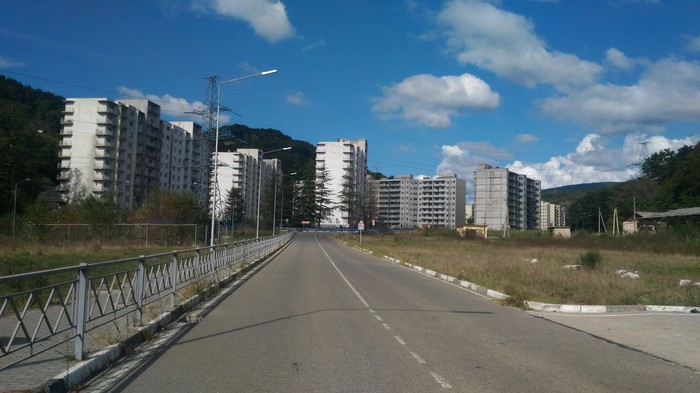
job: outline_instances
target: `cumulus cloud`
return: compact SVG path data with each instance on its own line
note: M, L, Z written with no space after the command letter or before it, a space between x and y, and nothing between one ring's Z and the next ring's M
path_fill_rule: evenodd
M537 136L529 134L520 134L516 136L517 140L522 143L530 143L538 141L538 140Z
M24 65L23 63L17 62L1 55L0 56L0 69L5 68L20 67Z
M593 127L605 134L619 134L637 131L658 131L670 122L689 121L700 121L700 67L699 63L672 59L665 59L649 66L636 85L626 86L607 84L596 84L560 97L543 100L540 104L542 111L555 118L578 121Z
M251 26L256 33L268 41L273 43L294 36L294 29L288 18L285 5L281 1L267 0L193 0L193 7L198 10L214 12L220 15L245 21Z
M480 110L491 110L499 106L500 100L498 93L492 91L489 85L481 79L469 74L465 74L458 76L444 76L440 77L425 74L408 77L398 84L382 88L384 95L373 99L374 103L372 108L375 112L392 116L397 114L404 119L418 122L433 128L445 128L451 126L451 117L467 111Z
M511 155L504 150L496 147L487 142L479 142L466 141L453 145L442 145L442 160L438 166L436 172L438 175L447 174L457 174L458 177L467 181L467 188L473 190L473 173L479 164L488 164L495 165L499 161L512 159Z
M534 25L524 17L498 8L494 5L486 2L466 0L453 0L448 3L438 16L438 20L448 37L448 47L457 53L457 59L462 63L475 65L493 72L498 75L511 81L531 87L541 84L548 84L562 89L571 86L582 86L595 82L602 70L601 66L595 63L583 60L574 55L550 50L547 46L534 32Z
M692 53L700 53L700 36L697 36L693 37L687 37L686 47L685 45L686 50Z
M189 102L183 98L179 98L166 94L159 96L152 94L146 94L136 89L120 86L117 90L124 98L131 99L147 99L159 105L160 105L162 112L175 117L199 118L199 115L188 114L187 112L199 111L206 106L200 101ZM227 122L230 118L222 113L220 121Z
M311 105L309 101L306 97L303 92L296 92L286 97L286 101L287 103L295 106L304 107Z
M598 134L587 134L578 145L575 151L562 156L551 157L548 161L540 163L527 163L517 160L505 166L511 171L526 175L532 178L541 180L543 189L575 184L598 182L615 182L626 181L639 175L639 167L630 165L638 162L643 142L647 142L647 147L650 154L666 149L676 150L685 145L693 145L700 141L700 135L692 136L680 139L671 139L661 136L652 136L648 138L646 134L636 133L625 136L622 147L618 148L608 146L612 141Z
M611 48L606 51L606 61L611 64L615 67L624 70L630 70L634 68L635 62L624 54L623 52L615 48Z

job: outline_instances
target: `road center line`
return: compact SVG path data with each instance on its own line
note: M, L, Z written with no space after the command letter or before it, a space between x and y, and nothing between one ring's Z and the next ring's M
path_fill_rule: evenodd
M331 264L348 286L367 309L374 314L376 319L381 322L383 321L382 317L375 312L369 305L362 296L349 281L337 266L327 253L316 236L314 235L316 241L323 253ZM452 386L446 380L436 373L431 371L430 374L444 389L452 389ZM415 352L409 351L412 357L420 364L426 365L428 363ZM401 346L406 346L406 342L399 336L393 336ZM390 331L393 329L386 323L382 323L384 328Z
M355 294L364 305L366 307L370 310L370 306L354 287L340 270L329 256L325 250L320 243L316 235L314 235L315 239L316 239L317 243L329 261L345 282Z

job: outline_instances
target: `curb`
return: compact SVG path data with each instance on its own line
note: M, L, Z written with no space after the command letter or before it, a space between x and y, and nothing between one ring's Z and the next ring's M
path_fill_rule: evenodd
M172 323L187 315L188 323L195 323L202 319L211 307L238 286L226 287L230 283L240 279L244 279L248 275L256 272L288 246L292 240L268 256L257 260L224 278L218 282L205 289L204 293L210 297L204 302L199 294L193 296L178 305L172 310L160 315L128 336L120 343L110 345L92 355L89 359L82 361L50 379L40 387L42 392L57 393L64 393L91 377L108 368L116 360L124 355L125 349L135 347L148 341L147 337L152 337ZM198 310L194 308L198 306L202 306ZM246 280L240 280L241 284Z
M524 301L527 308L532 311L572 313L579 313L598 314L616 312L627 312L636 311L659 312L692 313L696 313L700 312L700 308L696 307L682 306L646 305L585 305L563 304L553 304L530 301ZM459 280L454 277L438 273L432 270L413 264L402 262L398 259L386 255L382 258L387 261L407 267L421 273L468 289L472 291L489 297L494 299L503 300L509 298L509 295L463 280ZM372 251L354 246L353 247L372 256Z

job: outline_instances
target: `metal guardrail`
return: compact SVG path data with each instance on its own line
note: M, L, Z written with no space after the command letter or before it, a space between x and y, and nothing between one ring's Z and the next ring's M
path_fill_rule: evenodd
M134 327L143 326L144 313L150 306L156 311L175 308L179 301L185 300L211 284L226 280L246 266L274 252L292 239L295 233L289 232L281 235L209 247L204 247L172 252L68 267L0 277L0 287L9 288L9 293L0 295L0 371L60 345L72 342L74 360L83 360L86 333L124 317L128 318ZM12 288L31 287L13 292Z

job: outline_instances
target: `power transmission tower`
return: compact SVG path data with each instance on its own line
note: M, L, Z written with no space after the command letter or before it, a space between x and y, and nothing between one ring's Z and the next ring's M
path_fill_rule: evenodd
M644 163L649 157L648 147L649 141L644 141L646 142L640 142L641 147L639 156L638 161L629 165L629 167L635 166L640 167L644 164Z
M192 111L186 113L196 114L202 116L202 130L201 135L192 136L198 140L200 161L199 162L196 175L196 182L200 185L200 189L197 194L200 204L207 204L208 196L213 190L210 174L213 162L211 161L213 146L213 140L215 137L216 125L217 85L219 76L211 76L207 78L208 82L206 97L202 106L196 108Z

